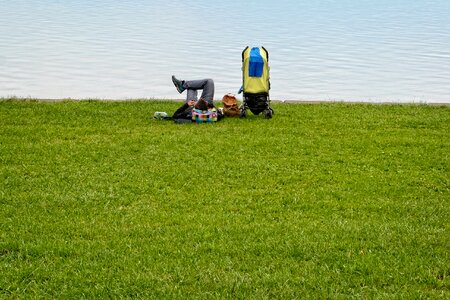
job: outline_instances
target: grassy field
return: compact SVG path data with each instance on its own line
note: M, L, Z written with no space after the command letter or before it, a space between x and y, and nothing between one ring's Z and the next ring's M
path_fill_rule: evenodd
M450 108L445 106L345 104L274 104L275 116L269 120L251 114L247 119L229 118L215 124L178 124L150 119L155 111L173 112L180 103L157 101L114 102L92 101L40 102L2 99L0 107L0 298L118 298L139 297L145 299L261 299L350 298L387 299L450 298Z

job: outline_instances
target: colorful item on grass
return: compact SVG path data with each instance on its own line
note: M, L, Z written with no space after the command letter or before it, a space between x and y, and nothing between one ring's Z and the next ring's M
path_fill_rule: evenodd
M194 108L192 112L192 120L198 123L212 123L217 122L218 118L218 116L216 108L212 108L207 110L202 110Z

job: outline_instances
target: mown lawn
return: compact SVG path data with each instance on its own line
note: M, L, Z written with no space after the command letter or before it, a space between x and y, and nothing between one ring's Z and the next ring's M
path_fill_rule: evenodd
M251 115L246 119L228 118L216 124L175 124L170 121L157 121L150 118L155 111L173 112L180 103L157 101L110 102L98 101L71 101L50 103L2 99L0 107L0 298L75 298L212 299L235 298L241 299L370 298L405 299L450 298L450 107L418 105L322 104L274 104L275 116L270 120Z

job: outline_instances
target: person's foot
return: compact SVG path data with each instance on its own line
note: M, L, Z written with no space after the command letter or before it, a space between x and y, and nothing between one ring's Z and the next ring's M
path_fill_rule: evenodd
M183 85L183 81L178 80L173 74L172 76L172 81L176 88L179 93L181 94L185 89Z

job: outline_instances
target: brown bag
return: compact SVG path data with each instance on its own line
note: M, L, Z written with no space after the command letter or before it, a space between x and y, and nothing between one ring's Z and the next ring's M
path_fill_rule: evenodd
M240 115L240 111L238 105L236 97L232 94L227 94L223 96L222 100L223 108L223 112L225 116L238 116Z

